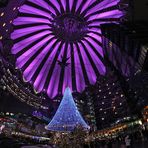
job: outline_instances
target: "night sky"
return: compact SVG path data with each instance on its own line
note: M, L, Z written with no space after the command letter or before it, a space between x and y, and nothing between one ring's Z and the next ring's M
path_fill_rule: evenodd
M148 20L148 0L133 0L134 2L134 19L137 20Z

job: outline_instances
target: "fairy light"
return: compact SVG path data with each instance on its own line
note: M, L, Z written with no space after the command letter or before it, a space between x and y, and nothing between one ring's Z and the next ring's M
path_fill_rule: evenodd
M89 127L84 120L79 112L75 103L73 99L73 97L71 93L70 88L67 87L64 93L63 99L62 100L56 113L51 121L48 125L48 126L44 127L48 130L61 131L72 131L77 125L81 125L84 129L88 129Z

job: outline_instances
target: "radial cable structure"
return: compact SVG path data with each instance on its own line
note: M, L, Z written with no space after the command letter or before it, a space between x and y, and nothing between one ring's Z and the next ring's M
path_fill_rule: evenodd
M14 41L14 45L10 52L16 56L16 67L22 71L24 80L31 83L37 93L46 92L50 98L54 98L58 94L63 94L66 87L69 87L72 91L79 92L83 91L86 86L95 84L96 80L99 75L104 75L106 71L104 63L104 53L102 47L102 42L100 26L102 23L117 22L123 17L124 13L118 9L118 4L121 0L26 0L24 4L20 7L18 17L13 21L14 29L11 35L11 39Z

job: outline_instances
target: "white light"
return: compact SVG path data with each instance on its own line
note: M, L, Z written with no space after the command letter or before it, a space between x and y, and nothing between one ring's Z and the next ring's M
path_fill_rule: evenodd
M121 98L122 97L125 95L121 94Z
M6 25L6 23L2 23L4 24L1 26L5 27Z
M9 115L9 112L7 112L6 115Z
M16 7L14 7L13 10L14 12L16 9Z
M139 124L142 125L142 121L140 120L139 119Z
M4 16L4 12L3 11L0 15L0 16Z

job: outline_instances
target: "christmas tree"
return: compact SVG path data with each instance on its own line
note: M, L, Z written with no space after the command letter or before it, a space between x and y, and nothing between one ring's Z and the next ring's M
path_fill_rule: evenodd
M45 127L47 130L54 131L59 131L63 132L66 131L64 132L72 131L78 126L80 126L85 129L89 129L89 127L84 120L79 112L73 99L73 97L71 93L70 88L67 87L64 93L63 99L62 100L56 113L50 123Z

